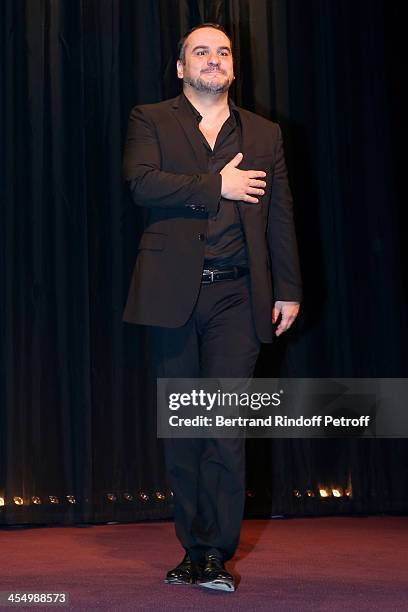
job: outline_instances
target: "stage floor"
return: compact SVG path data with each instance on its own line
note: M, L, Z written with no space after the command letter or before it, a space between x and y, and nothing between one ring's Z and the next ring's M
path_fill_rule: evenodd
M244 520L238 554L227 566L241 580L235 593L209 591L199 587L166 585L163 581L166 571L182 560L183 552L175 538L173 522L160 522L72 527L0 528L1 556L0 591L29 592L69 592L70 606L60 606L60 610L193 610L276 611L280 612L333 611L408 611L408 517L379 516L375 517L334 517L279 520ZM34 606L30 610L47 610L46 606Z

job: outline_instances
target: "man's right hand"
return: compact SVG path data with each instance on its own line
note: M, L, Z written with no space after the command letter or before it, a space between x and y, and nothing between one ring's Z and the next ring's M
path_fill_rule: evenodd
M222 179L222 187L221 196L227 199L232 200L254 203L258 203L259 200L254 196L259 195L263 196L265 192L266 182L260 179L266 176L265 171L247 170L240 170L236 167L241 163L244 154L238 153L231 161L226 164L220 172Z

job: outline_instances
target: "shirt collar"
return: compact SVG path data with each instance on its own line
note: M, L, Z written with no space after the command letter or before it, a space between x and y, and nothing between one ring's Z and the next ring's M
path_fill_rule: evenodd
M201 121L202 117L200 113L188 99L182 91L180 98L185 107L190 109L198 124ZM228 103L230 110L230 115L234 114L237 121L239 120L239 112L237 107L233 100L229 97Z

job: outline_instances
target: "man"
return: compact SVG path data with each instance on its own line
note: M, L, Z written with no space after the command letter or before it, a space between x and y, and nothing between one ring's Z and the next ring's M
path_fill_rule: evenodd
M247 378L252 377L261 342L272 342L274 332L278 336L290 327L298 313L301 296L301 285L290 190L288 185L281 133L278 125L236 106L227 96L234 78L231 40L218 24L203 24L186 33L180 42L177 75L183 82L183 93L176 98L156 104L137 106L131 111L124 157L124 175L135 203L147 208L147 224L141 239L124 315L124 321L150 326L158 375L167 378ZM174 496L176 533L186 552L182 562L167 574L167 583L196 583L204 587L234 591L234 578L225 568L224 563L233 556L238 543L245 498L244 439L174 439L164 440L166 464Z

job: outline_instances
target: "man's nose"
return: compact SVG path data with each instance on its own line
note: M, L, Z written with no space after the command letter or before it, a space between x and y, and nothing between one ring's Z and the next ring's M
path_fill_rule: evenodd
M210 65L217 65L220 63L220 59L218 55L214 54L210 54L208 57L207 63Z

